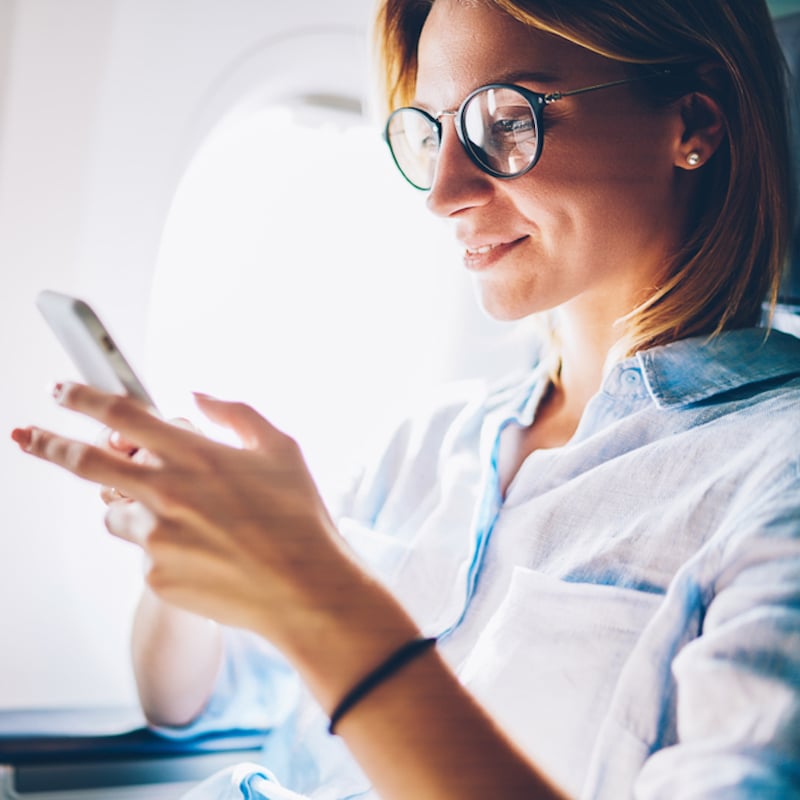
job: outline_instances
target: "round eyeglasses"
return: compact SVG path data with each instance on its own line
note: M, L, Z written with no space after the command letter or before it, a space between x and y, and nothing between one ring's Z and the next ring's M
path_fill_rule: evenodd
M471 160L483 171L494 177L508 179L519 177L533 168L541 155L543 143L543 107L563 98L668 74L668 68L653 73L563 92L541 94L513 84L495 83L477 88L468 95L456 111L443 111L435 115L417 107L401 107L392 112L385 125L384 136L395 163L403 176L415 188L427 191L432 187L442 138L442 116L453 116L458 137Z

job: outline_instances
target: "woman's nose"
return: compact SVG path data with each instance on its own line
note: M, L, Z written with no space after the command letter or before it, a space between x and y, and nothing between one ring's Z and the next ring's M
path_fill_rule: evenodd
M493 194L494 186L491 176L481 170L472 160L458 137L454 118L449 116L442 118L441 141L432 185L426 201L429 210L439 216L448 217L462 210L486 204Z

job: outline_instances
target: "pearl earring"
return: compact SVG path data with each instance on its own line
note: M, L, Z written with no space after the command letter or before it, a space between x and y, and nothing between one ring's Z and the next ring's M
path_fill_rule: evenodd
M701 155L696 151L692 151L687 155L686 160L689 166L693 167L698 165L701 160Z

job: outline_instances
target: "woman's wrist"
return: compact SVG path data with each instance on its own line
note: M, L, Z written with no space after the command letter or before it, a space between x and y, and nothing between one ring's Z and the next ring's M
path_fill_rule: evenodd
M277 641L273 629L271 638L297 670L326 713L330 714L348 692L370 671L408 642L420 636L419 629L404 609L388 590L350 558L343 554L341 562L327 572L326 578L310 588L306 583L306 591Z
M333 735L341 719L347 714L373 691L383 683L389 680L405 666L435 645L437 641L435 637L423 637L419 636L410 640L393 652L383 661L364 675L344 696L335 707L330 716L329 733Z

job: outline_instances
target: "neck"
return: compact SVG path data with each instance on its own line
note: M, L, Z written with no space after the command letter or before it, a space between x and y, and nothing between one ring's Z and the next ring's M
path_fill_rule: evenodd
M571 313L570 309L563 307L559 309L559 336L561 364L558 392L565 411L579 419L590 398L598 392L602 384L610 352L619 341L623 331L622 326L614 325L615 320L599 315L588 315L584 313Z
M610 351L619 339L620 329L613 325L613 320L603 322L597 316L575 313L563 306L558 309L561 365L559 382L548 391L537 410L534 424L523 430L509 425L504 434L504 441L500 451L499 468L503 495L526 456L534 450L563 446L572 438L590 398L597 393L602 383L605 365Z

